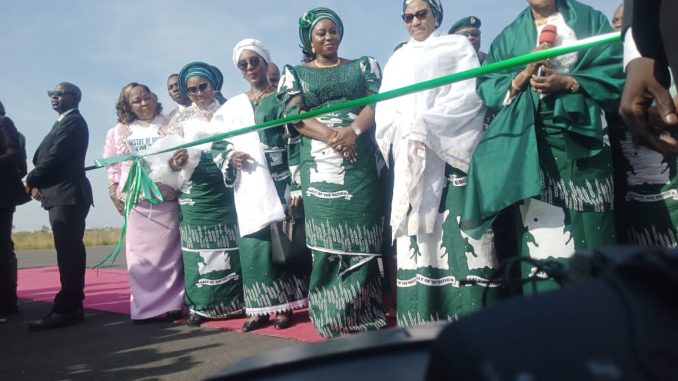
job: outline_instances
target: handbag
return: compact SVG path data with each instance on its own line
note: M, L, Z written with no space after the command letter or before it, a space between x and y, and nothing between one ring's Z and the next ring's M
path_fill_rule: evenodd
M276 264L286 265L303 263L311 261L311 251L306 245L305 223L303 212L303 208L292 208L285 219L271 224L271 248L272 262Z

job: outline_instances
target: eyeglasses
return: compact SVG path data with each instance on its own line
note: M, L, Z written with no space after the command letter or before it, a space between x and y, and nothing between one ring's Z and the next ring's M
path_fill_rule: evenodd
M237 66L241 71L246 71L248 67L248 63L254 69L258 67L261 62L261 58L257 56L253 56L248 59L250 60L244 60L238 61Z
M193 95L197 94L199 92L197 91L204 92L208 89L209 84L208 82L204 82L202 83L196 87L195 86L189 87L187 88L187 92Z
M425 20L428 16L429 10L427 9L423 9L411 14L413 13L406 13L402 15L402 18L405 23L408 24L412 23L415 17L420 21Z
M49 98L56 97L62 97L66 94L74 95L73 94L72 92L64 91L53 91L51 90L46 92Z
M469 37L480 37L481 35L481 31L475 30L477 31L466 31L456 32L455 34L464 36L468 38Z

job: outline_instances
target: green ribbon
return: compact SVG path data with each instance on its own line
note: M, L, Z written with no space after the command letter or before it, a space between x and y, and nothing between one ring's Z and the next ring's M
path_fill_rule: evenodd
M133 208L138 202L140 197L147 201L152 205L158 204L164 201L161 192L155 183L151 180L142 157L137 155L126 155L133 161L127 179L123 188L123 192L127 195L126 197L124 211L124 220L118 243L111 253L99 263L92 267L95 269L105 267L106 263L111 262L108 267L112 267L118 255L121 252L125 237L128 223L128 217Z
M563 46L535 52L441 77L381 93L371 95L361 98L338 103L314 110L308 111L300 114L287 116L279 119L208 137L141 156L144 157L178 150L216 141L243 134L316 117L322 115L345 109L362 107L371 104L438 87L500 71L516 66L524 65L577 51L620 41L620 33L616 32L580 40L575 44ZM88 170L127 161L138 156L134 155L123 155L108 158L104 158L95 160L95 166L87 168Z
M115 249L101 262L92 268L98 269L110 261L112 266L122 248L127 227L129 214L134 206L138 203L140 193L143 199L154 205L164 201L157 186L150 178L144 164L143 158L149 156L170 152L207 143L211 143L231 137L290 123L292 123L345 109L362 107L371 104L434 88L504 70L515 66L519 66L590 48L620 41L620 33L616 32L580 40L575 44L558 47L531 53L464 71L407 86L389 91L331 105L321 108L228 132L215 135L179 145L159 151L142 155L131 154L99 159L95 160L95 165L87 168L89 170L127 161L133 161L124 189L127 194L124 213L124 221L119 241Z

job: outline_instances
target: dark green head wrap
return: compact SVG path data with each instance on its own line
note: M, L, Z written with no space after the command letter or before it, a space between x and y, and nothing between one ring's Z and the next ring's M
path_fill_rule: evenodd
M309 56L313 55L311 44L311 32L318 22L324 19L329 19L336 25L340 36L340 40L343 40L344 31L342 22L339 16L335 12L327 8L319 7L308 11L299 19L299 35L301 43L301 47L304 51L304 54Z
M208 80L212 85L215 92L219 92L223 84L223 76L219 69L204 62L195 61L197 62L192 62L184 66L181 70L178 77L178 85L181 92L184 96L188 97L187 86L186 84L188 79L195 76L199 76Z
M433 16L437 22L438 27L442 24L443 16L443 9L442 4L440 0L422 0L429 4L433 14ZM403 11L404 13L407 7L413 0L403 0Z

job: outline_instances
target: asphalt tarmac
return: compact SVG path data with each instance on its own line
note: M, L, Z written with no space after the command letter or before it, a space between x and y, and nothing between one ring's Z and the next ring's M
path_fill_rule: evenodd
M210 376L236 361L255 354L286 347L307 345L293 340L232 332L208 328L191 328L181 324L163 323L133 324L128 316L86 309L84 322L76 325L43 332L28 332L28 323L45 315L52 306L48 303L19 300L20 314L10 316L9 322L0 323L0 380L198 380ZM19 268L56 266L56 253L52 250L17 252ZM96 264L110 252L111 247L88 247L88 267ZM125 268L124 254L117 261L117 268Z

